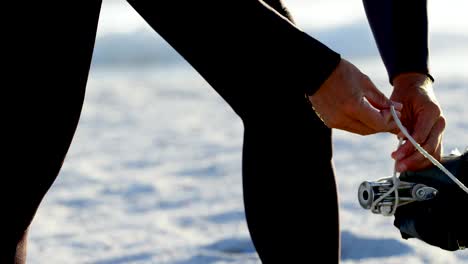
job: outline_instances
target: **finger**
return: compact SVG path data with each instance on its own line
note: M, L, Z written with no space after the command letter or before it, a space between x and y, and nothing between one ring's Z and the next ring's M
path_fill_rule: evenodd
M397 162L396 166L398 172L401 172L409 170L411 171L415 171L424 169L432 165L432 162L428 159L424 157L421 153L417 152L415 152L412 156L407 159ZM443 145L439 144L434 151L435 152L431 155L438 160L440 160L442 146Z
M416 122L414 131L412 135L411 135L418 144L422 144L428 140L428 137L436 123L438 119L437 118L433 121L425 115L422 117L418 117ZM390 156L396 160L400 160L409 156L416 153L416 150L412 144L408 141L404 144L396 151ZM401 132L398 137L407 138ZM445 123L444 126L445 128Z
M367 85L365 85L363 90L365 98L367 99L372 106L378 109L384 109L388 108L392 105L392 101L385 96L372 82L369 78L365 83Z
M380 111L386 121L390 124L391 127L389 131L388 132L398 135L396 134L400 133L400 130L393 117L393 116L390 109L385 109ZM398 118L401 118L401 112L396 110L397 111L395 111Z
M436 122L438 121L439 115L435 116L433 112L424 112L418 116L414 125L412 136L415 140L417 142L420 144L426 142L428 137Z
M401 138L402 139L406 139L406 137L403 133L403 132L400 131L397 135L397 138L400 139Z
M430 134L427 141L421 146L429 153L439 161L441 157L441 142L442 134L445 128L445 120L442 118L440 118L431 130ZM408 170L415 170L422 169L430 165L430 161L425 158L418 150L411 155L397 162L397 170L401 171Z
M391 122L387 115L386 118L383 113L370 105L369 102L362 98L359 105L356 107L355 112L353 117L357 119L367 126L375 130L375 133L380 132L387 132L394 129L393 119Z
M430 165L432 163L422 155L419 151L415 151L413 154L408 157L401 160L397 161L396 166L396 168L398 172L402 172L407 170L411 170L412 171L417 170L420 168L424 168Z
M397 160L400 160L416 153L417 153L416 149L408 140L404 145L399 148L396 152L392 153L392 157ZM435 131L439 131L440 135L442 133L445 128L446 125L445 118L441 116L438 119L433 126L433 127L429 128L429 133L433 133ZM417 143L421 144L421 140L419 138L419 140L413 137ZM425 142L429 139L427 139L422 142Z
M392 104L395 108L395 110L400 111L403 109L403 104L399 102L393 101L392 100Z
M394 119L392 113L390 109L382 109L384 110L380 110L380 111L384 118L388 121L390 121ZM401 119L402 114L401 111L397 110L395 110L396 114L399 119Z
M367 126L358 120L350 118L346 124L336 128L347 131L353 133L361 135L368 135L376 133L375 130Z
M391 154L391 157L396 160L398 161L406 157L407 157L413 153L414 153L415 149L415 148L409 140L407 140L395 151Z
M392 122L389 127L391 129L388 131L386 131L392 134L398 135L397 134L399 133L399 129L396 123L394 122Z

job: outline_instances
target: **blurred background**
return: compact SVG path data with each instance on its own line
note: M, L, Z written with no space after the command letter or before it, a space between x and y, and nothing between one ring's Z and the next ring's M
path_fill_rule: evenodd
M28 263L168 263L187 264L210 263L260 263L247 231L243 208L241 182L241 157L243 128L240 120L222 99L165 41L160 38L124 0L104 0L93 60L82 117L68 156L59 177L42 203L31 229ZM394 166L389 154L396 148L397 141L393 136L381 134L364 137L341 131L334 131L334 156L341 207L340 216L342 232L342 261L347 264L360 263L468 263L468 252L449 253L415 240L402 240L397 229L393 227L393 218L374 215L360 207L357 200L357 188L361 182L391 175ZM468 65L468 20L466 16L468 2L464 0L429 1L431 62L432 72L436 79L435 89L448 121L444 145L446 154L456 147L462 150L468 146ZM391 88L367 23L361 0L284 0L300 28L329 46L369 75L376 85L389 97Z

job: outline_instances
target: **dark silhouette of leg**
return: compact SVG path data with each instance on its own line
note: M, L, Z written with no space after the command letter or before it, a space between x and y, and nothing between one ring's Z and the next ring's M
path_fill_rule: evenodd
M63 1L59 3L43 1L30 3L18 2L11 10L15 12L18 21L12 21L10 32L3 36L8 48L3 63L9 66L4 82L10 84L11 97L3 98L12 101L14 106L8 114L7 133L4 152L9 154L4 169L7 192L1 194L3 228L1 238L0 263L25 263L27 231L41 201L58 174L73 137L80 116L92 54L101 2L100 0L91 1Z

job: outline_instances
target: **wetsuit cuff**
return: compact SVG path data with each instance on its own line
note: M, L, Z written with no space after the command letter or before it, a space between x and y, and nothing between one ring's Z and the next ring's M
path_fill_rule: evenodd
M433 76L430 73L428 69L407 69L392 73L389 73L389 81L392 86L393 86L393 82L394 78L400 74L407 73L411 73L411 72L415 73L419 73L424 74L429 78L430 78L433 84L435 80L434 80Z

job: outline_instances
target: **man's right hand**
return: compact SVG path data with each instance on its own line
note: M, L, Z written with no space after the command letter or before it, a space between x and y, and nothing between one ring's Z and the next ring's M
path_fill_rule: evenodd
M419 73L401 73L393 79L394 89L391 98L404 104L401 121L411 135L417 143L436 159L440 160L442 156L442 138L446 123L441 107L436 98L432 85L432 81L427 75ZM423 169L433 164L414 148L410 141L408 140L391 155L397 162L396 170L402 172L408 170L414 171Z
M402 104L393 102L377 89L370 79L365 75L356 67L345 59L342 59L337 67L329 77L322 85L319 90L309 97L313 107L316 112L325 124L330 128L342 129L350 132L362 135L367 135L382 132L388 132L397 131L396 124L391 116L390 107L393 104L399 116L402 108Z

